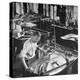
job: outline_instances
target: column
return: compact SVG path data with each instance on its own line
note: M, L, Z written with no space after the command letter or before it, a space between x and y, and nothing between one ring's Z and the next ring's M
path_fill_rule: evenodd
M57 14L57 6L55 4L54 9L54 20L56 20Z
M32 3L28 4L30 5L30 10L33 11L33 4Z
M69 8L70 7L66 6L66 23L65 21L66 26L69 26Z
M16 5L16 13L21 14L20 11L20 3L17 2Z
M49 16L49 8L47 3L46 6L46 16Z
M38 13L38 5L39 4L35 3L33 5L33 11L36 13Z
M27 13L29 13L30 7L28 2L27 5Z
M23 3L21 1L21 14L25 14L24 13Z
M45 17L46 14L46 10L45 12L46 7L44 3L43 5L43 14Z
M74 19L78 20L78 6L74 6Z
M51 4L50 9L50 18L53 19L54 19L53 14L53 6Z

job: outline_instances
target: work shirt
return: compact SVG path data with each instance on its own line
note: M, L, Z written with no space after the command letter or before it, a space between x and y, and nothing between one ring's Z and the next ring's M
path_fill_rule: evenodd
M23 49L21 50L20 57L24 57L28 59L30 59L34 57L35 56L35 52L38 45L36 44L38 43L34 43L30 41L30 39L26 41L25 42L23 46Z

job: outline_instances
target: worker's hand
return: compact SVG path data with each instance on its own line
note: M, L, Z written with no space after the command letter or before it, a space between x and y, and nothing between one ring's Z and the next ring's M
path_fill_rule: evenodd
M26 68L25 70L29 72L30 72L30 68Z
M34 72L33 68L28 68L25 70L31 73L32 73Z
M31 66L30 70L33 72L34 72L34 70Z

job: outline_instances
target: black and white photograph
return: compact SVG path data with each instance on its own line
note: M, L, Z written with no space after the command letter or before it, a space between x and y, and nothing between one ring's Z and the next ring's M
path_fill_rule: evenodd
M9 76L14 78L27 77L53 76L62 75L69 75L78 74L78 6L72 5L51 4L43 3L38 3L20 2L10 2L9 5L9 33L10 37L9 42L10 40L10 44L9 49L10 47L9 56L9 65L10 71Z

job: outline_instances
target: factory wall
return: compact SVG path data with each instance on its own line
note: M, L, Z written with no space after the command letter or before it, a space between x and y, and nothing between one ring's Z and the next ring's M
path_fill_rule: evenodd
M13 9L12 13L12 17L13 19L15 15L18 14L23 15L30 12L31 11L38 14L42 15L46 17L48 17L56 21L59 20L60 20L60 22L66 26L69 26L70 23L77 24L78 24L78 7L77 6L73 6L59 5L48 4L44 4L30 3L25 3L15 2L13 3L12 4L12 11Z

